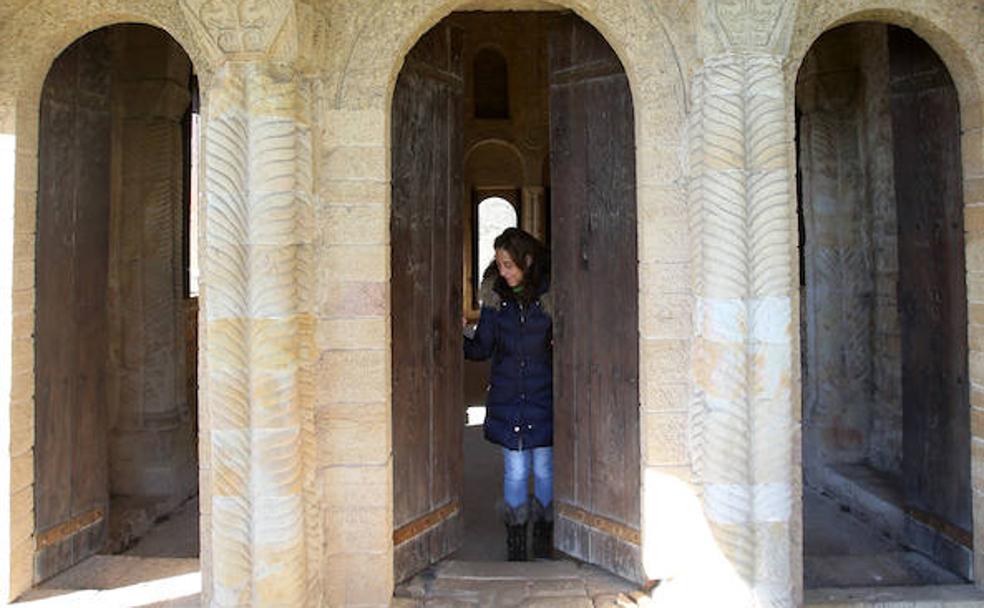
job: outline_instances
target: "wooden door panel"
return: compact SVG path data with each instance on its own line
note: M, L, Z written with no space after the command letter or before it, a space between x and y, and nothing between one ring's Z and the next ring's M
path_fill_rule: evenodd
M392 133L393 156L392 211L391 219L392 277L394 514L395 578L400 581L450 553L460 545L462 532L460 513L463 415L461 336L461 252L463 79L460 32L442 23L426 34L410 52L394 91Z
M110 104L110 55L105 33L97 31L75 44L56 60L45 83L41 104L38 200L36 348L35 505L36 546L35 581L44 580L100 550L105 542L109 494L108 486L105 371L107 351L106 293L108 276L109 183L111 121Z
M903 459L906 507L934 520L971 532L969 400L967 362L967 303L965 275L959 108L956 90L943 64L924 41L905 29L889 28L892 124L894 135L895 190L898 208L899 300L902 341Z
M641 580L639 537L640 506L638 362L638 329L634 130L631 95L622 65L599 33L572 14L557 18L550 34L550 88L553 280L555 303L555 492L558 514L556 540L559 549L632 579Z

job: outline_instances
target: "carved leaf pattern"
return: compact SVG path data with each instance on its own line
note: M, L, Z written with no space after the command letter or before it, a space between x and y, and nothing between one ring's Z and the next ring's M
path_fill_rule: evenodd
M206 228L207 237L205 314L209 329L206 370L213 420L212 443L213 509L223 511L223 518L215 517L212 533L213 553L224 557L214 561L213 601L220 605L304 605L312 579L306 567L305 532L317 518L305 496L311 473L305 469L305 455L310 455L312 415L305 393L302 351L311 334L309 318L300 313L302 280L310 273L309 246L298 238L310 223L310 128L301 125L297 84L291 73L255 64L233 64L222 67L208 96L205 161L207 193Z
M691 131L691 225L695 239L694 265L699 276L695 281L702 338L696 342L697 376L690 435L704 488L705 505L718 540L737 571L750 582L769 574L760 572L757 526L788 510L788 492L761 492L756 478L790 464L790 445L783 442L755 442L753 437L787 436L788 418L770 413L788 406L788 385L774 379L775 358L788 354L788 331L775 337L776 311L788 314L790 226L786 138L781 64L771 57L730 55L707 60L695 86ZM765 409L770 415L755 415Z
M751 429L747 393L748 371L744 345L731 342L714 331L714 309L726 307L723 303L746 297L749 271L749 253L746 242L746 183L744 134L745 109L742 94L744 70L740 61L729 57L708 62L697 79L699 85L695 86L694 131L700 133L699 147L692 150L696 203L700 219L694 233L700 261L695 268L700 277L699 310L702 339L697 341L695 360L700 371L696 384L700 393L697 416L703 427L700 431L705 504L719 543L735 567L748 580L753 572L754 538L747 524L751 520L752 506L747 490L752 482L747 442Z
M212 554L222 558L212 560L212 602L219 607L246 604L251 594L252 534L250 484L249 348L248 295L248 210L247 206L248 148L249 143L246 119L246 83L241 71L228 69L216 74L216 82L209 94L206 125L205 174L207 199L205 217L207 252L203 259L202 286L204 314L207 321L207 348L204 353L206 373L204 392L210 408L212 427L210 434L212 462L210 467L213 523L211 531Z

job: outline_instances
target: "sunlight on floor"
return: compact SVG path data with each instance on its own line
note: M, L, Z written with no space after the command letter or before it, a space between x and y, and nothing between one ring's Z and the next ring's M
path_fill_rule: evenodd
M145 606L167 602L175 602L174 606L181 605L198 605L198 596L201 592L201 572L194 572L186 574L148 581L112 589L102 589L68 590L49 597L18 602L10 605L19 608L76 608L86 606L105 608L127 608ZM188 602L177 602L184 599Z
M486 406L469 406L466 411L466 427L479 426L484 424L486 413Z

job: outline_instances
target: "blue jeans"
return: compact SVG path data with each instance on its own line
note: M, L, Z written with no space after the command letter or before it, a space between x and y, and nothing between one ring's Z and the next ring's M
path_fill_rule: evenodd
M527 486L532 464L532 471L534 478L534 494L541 505L548 506L552 501L553 492L552 487L553 478L552 447L539 447L531 449L513 450L502 448L504 465L504 501L511 508L519 507L527 502Z

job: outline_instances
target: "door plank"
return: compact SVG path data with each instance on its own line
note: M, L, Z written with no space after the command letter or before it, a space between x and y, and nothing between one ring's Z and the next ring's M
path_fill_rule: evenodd
M642 580L638 539L640 512L640 488L638 366L638 327L634 133L632 99L624 69L604 39L589 25L570 13L556 19L550 34L550 89L552 214L554 263L552 285L555 295L555 493L558 509L556 540L559 549L633 580Z
M391 223L392 279L394 512L395 578L401 581L450 553L460 545L462 531L460 514L463 412L460 315L461 311L461 239L463 136L463 78L460 31L442 23L423 36L409 54L394 91L392 133L392 208Z
M926 43L907 30L889 28L891 100L896 194L898 208L899 302L902 342L903 464L906 507L941 520L968 532L972 530L970 463L969 387L967 365L967 323L959 104L955 87L944 65Z
M110 53L105 32L95 32L72 45L54 63L43 88L39 132L39 165L36 270L37 300L35 324L36 347L35 512L36 552L34 578L37 583L75 564L102 548L105 542L109 498L105 368L107 363L108 335L105 300L108 280L109 178L111 122L110 99Z

